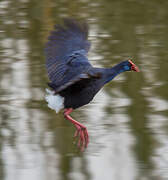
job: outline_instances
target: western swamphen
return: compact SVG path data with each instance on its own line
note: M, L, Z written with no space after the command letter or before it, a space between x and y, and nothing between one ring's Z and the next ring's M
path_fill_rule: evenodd
M125 71L130 71L132 70L138 72L139 70L137 66L130 60L123 61L113 67L109 68L97 68L92 66L88 60L87 55L90 48L90 44L87 39L88 37L88 27L86 23L82 23L77 21L73 19L64 19L63 25L55 25L55 29L53 30L48 38L48 42L46 45L46 66L48 74L50 81L48 84L51 90L47 90L46 101L48 102L48 106L53 109L58 113L62 109L64 109L64 114L65 118L73 123L76 127L76 131L74 136L79 138L78 140L78 144L82 149L88 145L89 139L88 133L86 127L72 118L70 114L73 110L89 103L103 86L107 83L111 81L115 76Z

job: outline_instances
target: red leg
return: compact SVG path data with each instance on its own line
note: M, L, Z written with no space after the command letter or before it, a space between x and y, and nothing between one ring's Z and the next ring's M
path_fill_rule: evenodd
M68 108L70 109L65 109L64 114L65 118L70 121L75 125L76 129L76 131L74 137L79 137L78 142L78 147L82 146L81 147L81 150L83 150L85 146L86 148L89 142L89 138L87 130L87 128L83 125L77 121L75 120L69 115L73 110L72 108Z

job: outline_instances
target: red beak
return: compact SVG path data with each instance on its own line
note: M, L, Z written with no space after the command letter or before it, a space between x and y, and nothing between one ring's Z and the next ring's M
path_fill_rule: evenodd
M139 68L130 60L127 60L130 62L131 66L131 70L138 72L140 72Z

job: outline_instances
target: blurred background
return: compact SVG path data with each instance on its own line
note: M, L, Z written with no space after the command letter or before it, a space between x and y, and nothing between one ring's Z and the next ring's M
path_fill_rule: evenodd
M168 180L168 174L168 52L168 1L162 0L142 1L134 0L20 0L0 0L0 7L0 180L101 180ZM140 69L141 73L124 73L118 76L101 90L90 104L75 111L72 116L85 125L88 129L90 136L90 144L84 153L79 152L74 143L73 135L75 130L71 123L64 119L62 113L57 114L48 108L44 99L46 85L48 79L45 67L45 61L44 48L49 32L56 23L60 23L64 17L72 17L87 21L90 27L89 40L93 43L89 54L89 58L92 64L98 67L110 67L130 57Z

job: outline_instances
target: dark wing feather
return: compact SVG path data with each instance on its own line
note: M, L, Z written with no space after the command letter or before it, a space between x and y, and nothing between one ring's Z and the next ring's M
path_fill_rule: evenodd
M72 19L65 19L64 22L64 26L62 25L56 25L54 31L52 31L48 39L50 39L49 40L46 46L46 57L47 55L46 65L49 77L51 81L51 83L49 83L50 87L54 88L56 92L58 92L62 90L76 82L82 79L89 78L90 78L89 72L91 72L93 68L92 67L87 58L87 53L90 47L90 44L87 39L88 35L88 27L85 23L81 23L76 21ZM94 73L91 73L93 77L94 77Z

